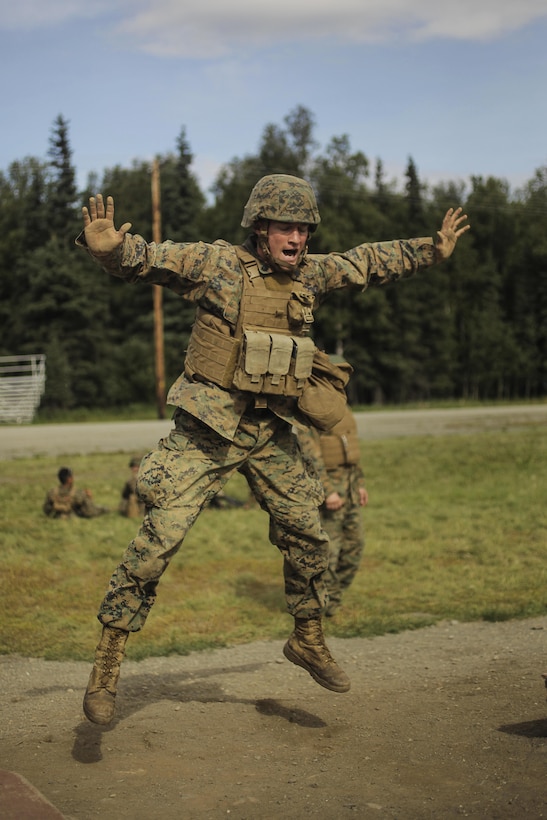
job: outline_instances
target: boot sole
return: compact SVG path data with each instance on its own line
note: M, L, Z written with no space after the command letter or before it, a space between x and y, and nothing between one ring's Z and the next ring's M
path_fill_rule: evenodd
M321 686L331 691L342 693L349 691L350 687L350 683L338 685L331 683L320 677L309 665L304 662L300 656L295 653L287 643L283 648L283 653L290 662L302 668L309 673L312 678Z

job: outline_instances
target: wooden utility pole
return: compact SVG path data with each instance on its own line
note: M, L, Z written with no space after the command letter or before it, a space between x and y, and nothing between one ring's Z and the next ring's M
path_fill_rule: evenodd
M154 324L155 372L156 399L158 418L165 419L165 374L164 351L164 336L162 298L163 294L161 285L153 285ZM153 241L158 244L161 242L161 213L160 190L160 175L159 162L157 158L153 161L151 183Z

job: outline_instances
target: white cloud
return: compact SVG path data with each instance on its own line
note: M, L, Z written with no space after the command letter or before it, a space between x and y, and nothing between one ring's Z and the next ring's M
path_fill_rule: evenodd
M19 0L15 3L1 0L0 28L37 28L92 16L96 23L103 23L104 36L123 39L124 45L161 57L177 57L193 59L219 58L284 44L324 39L332 44L389 42L394 40L423 41L439 38L478 40L494 39L521 27L547 17L546 0L460 0L456 3L444 3L437 0L302 0L278 0L274 3L260 4L253 0L203 0L192 5L175 0L97 0L92 5L86 0Z
M442 3L437 0L302 0L278 0L273 4L258 4L253 0L204 0L190 8L181 5L180 0L155 0L119 23L118 32L148 53L160 56L192 58L220 58L237 52L244 54L256 49L311 40L327 40L334 44L384 42L403 39L424 41L439 37L475 40L491 39L547 16L546 0L460 0L456 3Z
M85 0L15 0L0 0L0 30L14 30L35 29L55 26L71 20L88 18L98 16L109 8L108 3L103 0L97 0L91 5Z

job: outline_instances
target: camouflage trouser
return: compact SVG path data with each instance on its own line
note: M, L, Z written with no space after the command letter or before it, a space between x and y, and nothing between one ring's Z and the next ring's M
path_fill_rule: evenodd
M329 609L331 613L341 602L343 591L348 588L354 579L361 562L365 544L365 538L361 507L359 504L358 481L349 469L338 479L331 482L334 488L345 501L343 507L336 511L329 511L323 505L320 510L322 523L330 539L329 550L329 565L325 578L329 600Z
M269 412L258 410L243 416L233 442L228 441L190 415L180 412L176 416L174 429L142 462L137 481L138 492L146 504L146 513L138 534L128 547L112 578L98 615L100 622L129 631L141 629L154 602L159 580L201 511L223 487L237 469L244 474L256 498L270 516L270 539L283 554L285 592L288 611L295 616L307 618L322 611L327 603L323 576L328 564L328 538L321 525L318 506L324 498L320 483L306 473L295 437L289 425Z

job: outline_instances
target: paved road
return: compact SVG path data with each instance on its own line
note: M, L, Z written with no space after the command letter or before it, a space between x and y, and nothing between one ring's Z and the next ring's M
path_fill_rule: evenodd
M388 438L412 435L441 435L473 433L491 430L500 430L547 424L547 403L532 405L490 406L472 408L448 409L412 410L369 412L356 414L357 418L359 434L362 439Z
M97 452L145 452L154 447L159 439L168 433L172 426L170 420L153 420L149 421L133 421L47 425L0 425L0 459L4 460L39 455L70 455ZM448 409L368 411L356 414L360 438L367 440L414 435L434 435L461 434L547 424L547 402L542 404L509 406L493 406L459 409Z

